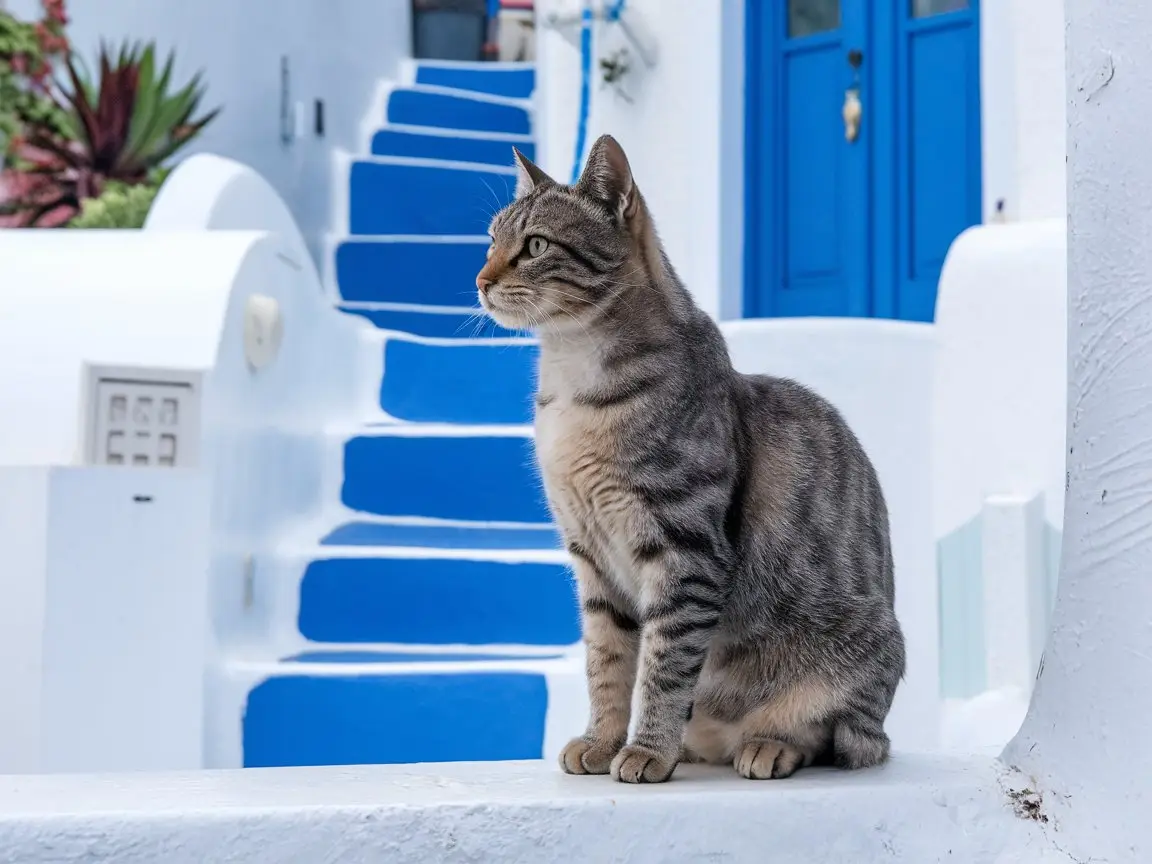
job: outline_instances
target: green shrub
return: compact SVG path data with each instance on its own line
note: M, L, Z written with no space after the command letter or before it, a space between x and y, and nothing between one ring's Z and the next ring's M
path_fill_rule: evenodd
M137 229L142 228L152 204L168 171L154 172L147 182L133 185L109 180L99 196L81 200L80 212L67 223L67 227L87 229Z

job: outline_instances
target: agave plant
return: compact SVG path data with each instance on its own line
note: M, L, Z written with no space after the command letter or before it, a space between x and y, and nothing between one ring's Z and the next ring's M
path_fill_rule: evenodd
M25 174L35 188L33 194L25 194L1 209L21 215L23 226L62 224L78 212L84 199L99 197L108 180L130 185L146 182L150 174L200 133L220 113L218 109L196 116L205 91L199 73L184 86L172 93L173 53L169 53L162 69L158 69L154 44L125 43L114 57L106 44L100 47L98 79L71 55L67 59L68 85L57 85L58 103L68 111L70 134L61 135L42 125L31 128L25 136Z

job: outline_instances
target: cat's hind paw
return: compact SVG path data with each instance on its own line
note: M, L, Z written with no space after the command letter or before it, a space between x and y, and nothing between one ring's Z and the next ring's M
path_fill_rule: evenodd
M584 737L579 737L570 741L561 752L559 761L562 769L565 773L579 775L593 774L600 775L608 773L613 759L620 749L620 744L590 740Z
M614 780L626 783L655 783L667 781L671 776L677 764L675 757L670 759L648 748L634 744L629 744L620 751L611 762L610 771Z

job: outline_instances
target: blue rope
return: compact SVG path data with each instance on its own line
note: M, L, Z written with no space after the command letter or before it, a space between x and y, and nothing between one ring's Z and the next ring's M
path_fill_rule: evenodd
M580 177L587 136L587 129L590 110L592 66L592 0L586 0L581 16L581 81L580 104L574 160L571 183L575 184ZM620 18L627 0L613 0L606 9L605 18L610 23L617 22Z
M586 143L588 119L590 110L592 61L592 17L591 0L585 3L581 18L581 78L580 109L571 181L573 185L579 180Z

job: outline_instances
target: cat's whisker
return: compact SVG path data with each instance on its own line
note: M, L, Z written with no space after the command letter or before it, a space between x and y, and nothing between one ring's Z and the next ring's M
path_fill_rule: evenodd
M488 190L492 198L495 209L494 213L503 208L502 200L482 175L477 174L477 176Z

